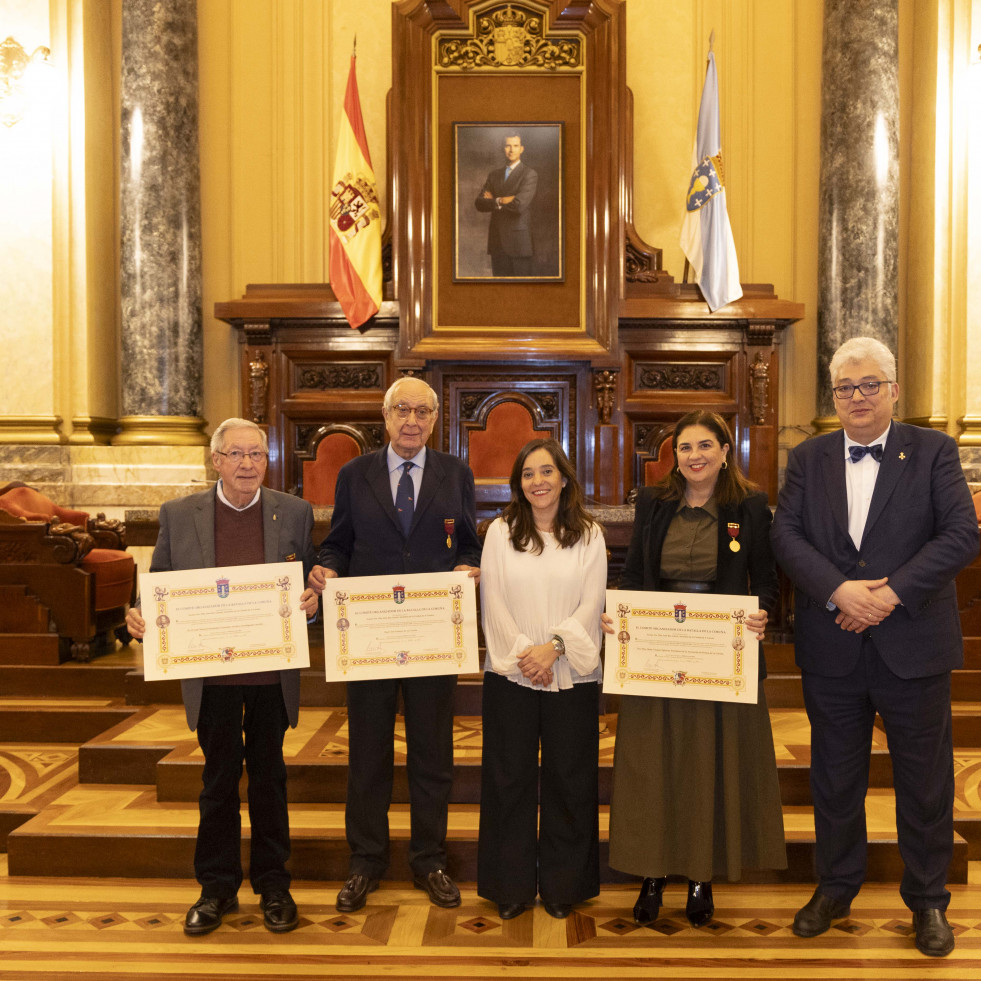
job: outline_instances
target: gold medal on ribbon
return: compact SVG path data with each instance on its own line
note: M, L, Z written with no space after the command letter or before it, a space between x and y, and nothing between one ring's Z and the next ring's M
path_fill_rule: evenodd
M727 530L731 540L729 544L730 550L735 553L739 551L741 547L737 539L740 529L739 523L731 522L727 524Z
M452 548L452 537L455 526L455 519L451 518L444 518L444 530L446 533L446 546L448 549Z

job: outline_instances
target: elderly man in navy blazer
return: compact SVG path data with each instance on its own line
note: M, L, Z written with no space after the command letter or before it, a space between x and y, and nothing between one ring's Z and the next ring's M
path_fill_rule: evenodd
M300 672L293 669L181 681L188 726L196 732L205 757L194 868L203 893L185 916L184 931L191 936L211 933L238 904L237 893L242 880L239 784L244 760L248 774L248 798L251 832L249 875L253 891L260 895L265 927L274 932L286 932L298 926L298 911L289 891L291 877L286 864L291 854L283 741L286 729L298 725ZM313 512L309 502L262 487L269 457L266 433L250 420L231 418L218 425L211 440L212 461L220 479L214 488L163 504L159 515L160 530L149 570L156 572L301 560L307 572L313 564ZM127 612L127 628L136 639L143 638L146 626L138 607ZM309 616L317 611L317 595L309 588L301 595L300 606Z
M829 364L835 405L843 430L806 441L791 452L771 534L775 556L796 586L795 646L811 730L811 783L817 841L818 888L793 921L794 934L810 938L826 931L833 920L847 916L866 875L867 835L864 810L874 718L878 711L885 727L893 768L899 845L905 868L899 892L913 914L916 947L925 955L947 956L955 941L944 914L951 898L944 883L952 852L954 783L950 697L951 671L964 663L954 576L978 554L978 524L954 440L945 434L891 420L898 393L894 355L877 339L861 337L844 342Z
M393 383L384 397L383 411L390 442L384 449L354 459L339 470L331 529L307 582L320 593L327 578L468 570L477 579L481 547L476 531L474 478L470 469L456 457L426 447L439 413L436 393L421 379L405 378ZM434 904L448 908L460 905L460 892L447 872L446 838L448 805L453 773L453 703L456 675L348 682L349 759L346 830L351 853L349 877L337 896L337 910L348 913L362 908L389 865L388 811L392 798L394 725L399 688L404 704L411 822L409 858L416 886L426 891Z

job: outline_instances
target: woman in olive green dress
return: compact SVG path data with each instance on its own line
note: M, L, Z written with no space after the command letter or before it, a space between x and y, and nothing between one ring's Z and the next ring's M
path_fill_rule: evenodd
M639 924L656 921L668 875L688 879L687 917L695 927L709 923L714 912L711 879L739 880L744 868L786 869L784 830L771 728L762 682L766 671L761 650L758 698L756 705L629 695L620 698L615 754L610 825L610 866L645 878L633 914ZM760 640L778 596L778 581L768 536L771 516L766 497L745 478L729 455L734 441L723 418L700 409L681 418L674 431L675 468L658 485L641 490L636 507L634 528L620 585L622 589L757 595L762 609L747 616L746 625ZM606 632L612 632L612 621L604 617Z

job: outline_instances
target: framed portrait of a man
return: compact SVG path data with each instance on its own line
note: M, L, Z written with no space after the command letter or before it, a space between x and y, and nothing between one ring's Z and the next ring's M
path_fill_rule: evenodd
M506 281L523 282L564 281L562 158L563 122L522 122L510 123L454 122L453 127L454 159L454 217L453 278L454 282Z

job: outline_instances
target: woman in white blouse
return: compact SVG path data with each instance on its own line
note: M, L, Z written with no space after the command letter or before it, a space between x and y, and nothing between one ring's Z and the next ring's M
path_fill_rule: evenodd
M519 453L510 476L511 501L487 531L482 557L480 588L486 655L483 694L483 751L477 894L498 904L503 920L521 915L540 895L546 911L556 919L568 916L573 906L599 893L598 822L598 698L602 676L600 615L605 605L607 561L603 532L584 510L582 491L568 458L555 440L530 441Z

